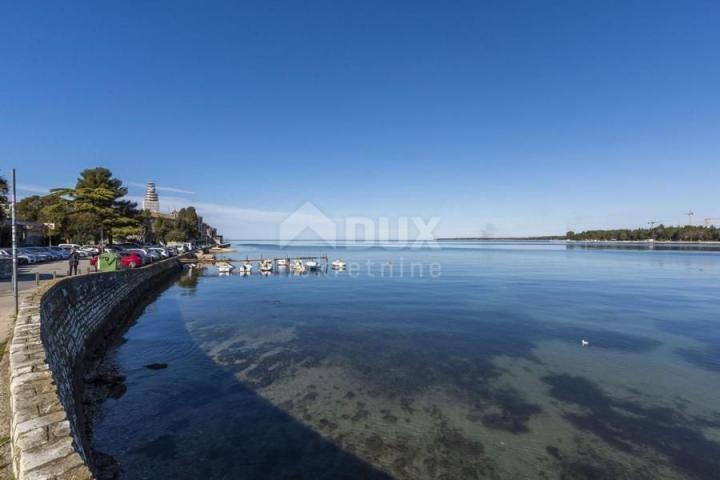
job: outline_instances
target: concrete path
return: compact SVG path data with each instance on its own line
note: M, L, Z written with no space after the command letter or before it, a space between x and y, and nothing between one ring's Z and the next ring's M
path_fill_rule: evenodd
M40 284L52 279L54 274L59 278L67 275L68 267L68 261L56 261L33 265L25 265L19 266L19 294L20 298L32 292L37 288L36 281L36 275L38 273ZM14 299L12 289L12 284L10 279L4 279L0 281L0 344L4 343L8 340L12 326L11 319L14 314ZM86 260L81 260L78 269L79 272L86 273L90 263Z

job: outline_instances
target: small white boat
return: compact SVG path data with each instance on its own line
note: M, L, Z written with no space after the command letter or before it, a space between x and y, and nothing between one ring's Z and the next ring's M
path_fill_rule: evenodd
M310 261L305 262L305 266L310 270L316 270L320 267L319 266L318 262L312 260L308 260Z
M305 270L305 266L302 261L298 259L293 262L293 271L297 273L303 273Z
M271 260L265 259L267 260L261 260L260 265L260 271L263 272L271 272L273 269L273 264L272 260Z
M216 265L218 272L223 273L231 273L232 271L235 267L233 264L226 262L217 262Z
M286 259L281 259L283 258L275 260L278 267L287 267L288 264L288 260Z
M346 262L340 259L336 259L336 260L332 262L332 268L336 270L341 270L346 268Z
M247 261L243 263L242 267L242 271L245 273L251 273L253 269L253 265L249 262Z

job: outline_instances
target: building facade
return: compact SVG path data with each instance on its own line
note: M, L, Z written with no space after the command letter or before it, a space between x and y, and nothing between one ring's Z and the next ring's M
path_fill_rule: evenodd
M157 193L155 183L153 182L148 182L147 185L143 205L143 209L148 211L152 214L156 214L160 212L160 208L159 197Z

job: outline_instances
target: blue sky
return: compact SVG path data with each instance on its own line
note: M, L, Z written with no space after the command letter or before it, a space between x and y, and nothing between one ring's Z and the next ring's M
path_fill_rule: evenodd
M193 202L231 238L274 237L279 219L309 201L335 219L350 215L440 217L437 236L562 234L566 229L645 225L648 220L683 223L690 208L697 218L720 217L720 3L712 1L371 1L83 2L0 1L0 174L16 166L22 194L73 183L80 169L105 165L130 185L131 196L141 195L146 180L177 191L160 190L163 208Z

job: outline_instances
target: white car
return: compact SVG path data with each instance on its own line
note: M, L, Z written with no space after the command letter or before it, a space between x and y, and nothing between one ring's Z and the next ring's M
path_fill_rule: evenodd
M167 258L170 256L169 252L165 249L161 247L151 247L147 249L150 252L155 252L160 255L161 258Z
M99 248L93 245L84 245L80 247L79 247L78 251L81 255L85 254L85 256L94 256L99 254L100 252Z
M37 258L33 255L24 253L18 249L17 256L19 264L33 264L37 262ZM3 258L12 259L12 249L0 249L0 257Z

